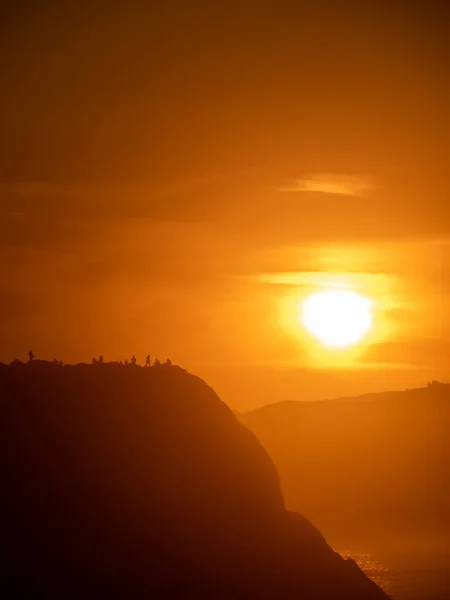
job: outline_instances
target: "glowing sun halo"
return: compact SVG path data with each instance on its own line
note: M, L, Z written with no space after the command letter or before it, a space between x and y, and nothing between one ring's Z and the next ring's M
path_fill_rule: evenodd
M335 347L343 347L351 345L360 340L369 330L372 324L371 303L369 299L355 292L340 290L331 290L308 295L302 303L300 319L303 324L313 335L325 345Z

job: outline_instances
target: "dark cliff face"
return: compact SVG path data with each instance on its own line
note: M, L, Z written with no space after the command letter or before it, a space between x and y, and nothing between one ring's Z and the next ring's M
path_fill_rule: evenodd
M256 437L238 422L231 411L204 382L177 367L123 367L114 364L66 366L35 362L25 365L0 366L0 432L3 443L0 466L2 471L1 522L1 585L9 588L9 597L28 595L49 598L131 598L147 595L162 598L349 598L387 598L384 594L349 561L344 561L330 549L321 535L305 518L286 512L276 469Z

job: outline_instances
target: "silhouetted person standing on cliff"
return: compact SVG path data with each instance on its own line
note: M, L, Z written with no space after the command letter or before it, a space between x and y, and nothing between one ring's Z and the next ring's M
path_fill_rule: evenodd
M32 350L29 350L29 362L32 362L34 358L34 354Z
M150 367L150 354L148 354L146 358L146 367Z

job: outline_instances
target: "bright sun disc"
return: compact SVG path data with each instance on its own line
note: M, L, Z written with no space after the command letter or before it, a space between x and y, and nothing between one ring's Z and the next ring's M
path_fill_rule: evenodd
M301 316L301 322L314 336L327 346L340 347L348 346L355 343L363 337L372 326L371 303L369 299L355 292L340 290L333 290L316 293L306 297L302 305Z

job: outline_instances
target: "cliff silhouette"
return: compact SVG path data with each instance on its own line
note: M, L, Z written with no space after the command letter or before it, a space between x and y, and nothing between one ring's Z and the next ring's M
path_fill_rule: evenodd
M450 385L433 381L425 387L403 391L388 392L316 402L298 401L275 403L238 416L241 422L251 429L261 441L273 459L280 474L287 506L310 517L335 545L374 545L382 549L394 546L397 550L408 548L446 550L450 536L450 488L447 473L450 456Z
M65 365L32 360L28 363L0 364L0 416L2 492L0 497L1 559L0 595L5 598L85 599L166 598L227 598L386 600L387 596L352 562L337 555L316 528L302 516L286 510L275 465L253 433L246 429L206 383L176 366L158 365L150 368L112 363Z

